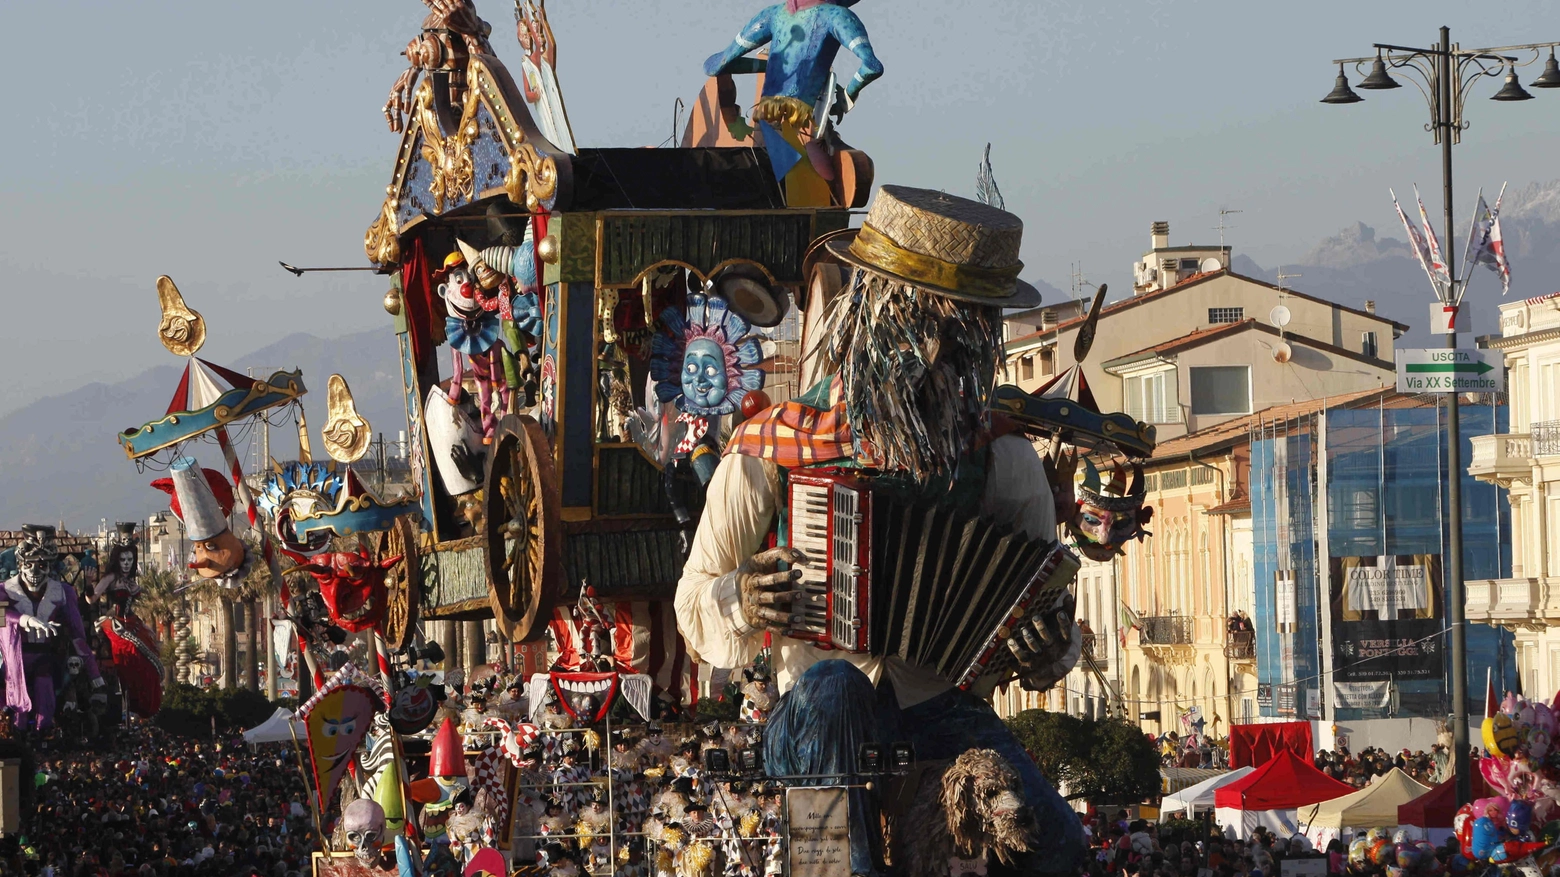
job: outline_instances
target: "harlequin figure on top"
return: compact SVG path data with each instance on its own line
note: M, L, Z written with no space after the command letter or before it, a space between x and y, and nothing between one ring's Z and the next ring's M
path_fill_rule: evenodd
M138 573L138 552L134 523L120 523L110 541L105 567L107 571L94 590L98 599L107 603L98 626L110 647L112 675L116 677L129 709L142 717L152 717L160 709L163 673L160 647L154 632L133 612L133 602L141 590L136 578Z
M788 0L763 8L740 32L726 50L710 57L704 64L705 75L764 73L761 101L752 110L753 121L760 127L776 178L787 182L789 203L800 207L789 189L807 183L791 175L794 170L811 171L826 180L833 178L827 142L817 137L828 121L817 117L821 112L840 117L851 108L863 88L883 74L884 68L874 52L863 23L850 9L857 0ZM826 94L835 57L842 46L859 58L860 67L838 94ZM744 57L764 45L770 46L768 60ZM802 150L806 151L811 162L799 166Z
M1084 849L1082 825L985 700L1000 679L991 673L964 690L932 668L896 657L824 649L791 634L801 569L811 559L793 547L765 548L790 543L780 513L786 506L785 480L810 467L854 467L876 483L964 517L1000 520L1031 539L1055 541L1058 521L1044 466L1032 443L993 420L990 409L1003 352L1003 308L1037 306L1040 293L1017 279L1022 222L1015 216L977 202L929 190L884 185L859 231L827 242L828 253L848 266L847 281L821 318L820 337L808 344L821 358L819 383L798 398L769 408L736 427L708 489L706 504L675 598L679 627L690 648L713 666L744 667L772 640L772 664L781 696L766 725L764 763L771 776L854 775L860 743L910 741L921 760L953 759L971 748L995 749L1021 777L1026 807L1048 828L1020 858L1019 871L1070 871ZM1072 598L1065 587L1052 605L1038 607L1005 643L1020 663L1019 680L1026 689L1044 691L1065 676L1077 659L1081 636L1072 620ZM851 789L851 871L866 875L883 869L876 805L866 793Z
M6 625L0 629L0 653L4 666L6 707L17 714L19 727L46 730L54 724L57 690L67 681L67 656L78 658L91 683L93 703L106 702L103 680L79 613L77 591L55 576L58 558L55 528L45 525L24 525L24 537L15 550L18 573L4 584L8 606L5 611Z
M253 560L244 543L229 527L229 519L234 507L233 489L221 473L211 469L203 469L192 458L182 457L172 463L169 477L153 481L151 485L171 495L171 511L184 524L186 538L194 545L189 566L199 577L211 579L224 588L238 587L251 568Z

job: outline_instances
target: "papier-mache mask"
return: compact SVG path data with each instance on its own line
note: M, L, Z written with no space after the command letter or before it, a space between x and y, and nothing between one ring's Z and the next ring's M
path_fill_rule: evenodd
M656 382L655 393L661 402L674 401L682 412L703 416L725 415L739 410L746 393L763 388L764 372L756 367L763 357L761 341L751 333L749 322L731 309L724 298L700 293L688 295L686 315L674 308L665 309L660 317L666 329L652 340L650 374Z
M298 715L304 720L321 811L326 808L355 751L369 730L375 712L384 705L378 683L352 664L347 664L320 687L319 691L299 708Z
M1066 525L1076 547L1086 556L1093 560L1103 562L1123 553L1123 546L1129 541L1152 535L1142 528L1152 519L1153 508L1144 505L1145 483L1141 465L1134 463L1131 487L1127 488L1125 468L1120 464L1114 466L1110 483L1102 485L1099 471L1090 459L1084 457L1075 479L1076 511Z
M333 623L350 632L359 632L375 626L384 618L389 603L385 579L387 570L400 562L402 556L398 555L376 562L360 547L357 552L335 552L317 556L308 563L296 567L297 571L309 573L316 581Z

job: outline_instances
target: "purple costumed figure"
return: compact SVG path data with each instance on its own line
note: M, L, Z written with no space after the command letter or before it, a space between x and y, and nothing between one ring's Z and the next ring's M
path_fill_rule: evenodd
M16 713L20 727L44 730L54 725L56 688L65 680L67 658L73 654L81 658L91 681L93 702L105 699L101 691L104 683L80 617L77 592L69 585L53 577L58 554L53 526L25 525L23 541L15 548L19 574L3 584L6 594L5 626L0 629L0 652L5 680L5 706Z

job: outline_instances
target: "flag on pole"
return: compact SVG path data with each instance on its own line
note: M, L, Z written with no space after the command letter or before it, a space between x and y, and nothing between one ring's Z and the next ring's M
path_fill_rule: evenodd
M1437 278L1431 267L1431 263L1426 242L1420 230L1415 227L1403 211L1393 191L1389 188L1396 211L1408 237L1410 246L1431 282L1438 298L1444 298Z
M1440 245L1415 184L1414 191L1422 225L1429 264L1428 270L1431 275L1432 282L1436 284L1444 300L1449 296L1451 287L1449 269L1441 252Z
M1499 212L1504 190L1504 185L1494 207L1488 207L1481 194L1479 199L1475 219L1470 232L1470 271L1472 265L1483 264L1501 276L1503 295L1509 293L1510 272L1508 259L1504 251L1502 230L1500 225Z

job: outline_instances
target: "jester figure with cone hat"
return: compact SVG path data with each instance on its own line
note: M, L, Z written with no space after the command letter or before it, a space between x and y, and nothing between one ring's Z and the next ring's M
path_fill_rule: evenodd
M470 785L463 752L463 741L452 719L446 717L437 730L430 748L428 777L412 783L409 788L411 800L423 805L420 820L424 836L428 843L438 845L449 844L447 825L458 803L464 802L469 806L471 798Z
M235 501L232 489L217 470L203 469L192 458L182 457L172 463L169 477L153 481L151 485L170 494L172 512L184 524L185 536L193 545L189 567L200 577L214 580L224 588L237 587L247 574L254 561L245 544L228 525Z
M57 689L65 684L69 658L79 659L91 682L93 705L105 704L104 682L78 610L78 595L74 588L54 576L59 555L53 526L26 524L22 541L15 550L19 573L4 583L7 602L4 628L0 628L0 658L4 658L5 706L15 713L19 727L46 730L54 724Z
M942 192L886 184L880 189L860 229L837 233L809 252L807 366L817 383L801 395L752 416L736 428L708 486L706 504L675 594L678 627L691 649L716 667L747 667L768 644L780 695L764 731L764 764L774 776L851 775L861 744L909 739L919 760L954 760L969 749L993 750L1012 768L1022 795L1009 816L1056 829L1035 833L1013 868L1020 873L1071 872L1084 849L1081 823L985 700L1002 678L988 673L963 687L927 663L892 654L821 649L792 625L806 609L802 567L824 561L797 550L788 531L786 481L814 470L853 470L873 485L939 508L949 518L996 520L1032 540L1055 542L1058 520L1045 468L1033 444L991 411L1003 355L1003 309L1036 307L1040 293L1019 279L1022 221L1011 213ZM1002 644L1018 660L1018 681L1028 690L1045 691L1067 675L1081 653L1070 588L1062 587L1052 604L1035 606ZM850 865L852 873L881 873L884 866L875 799L855 787L850 793Z

